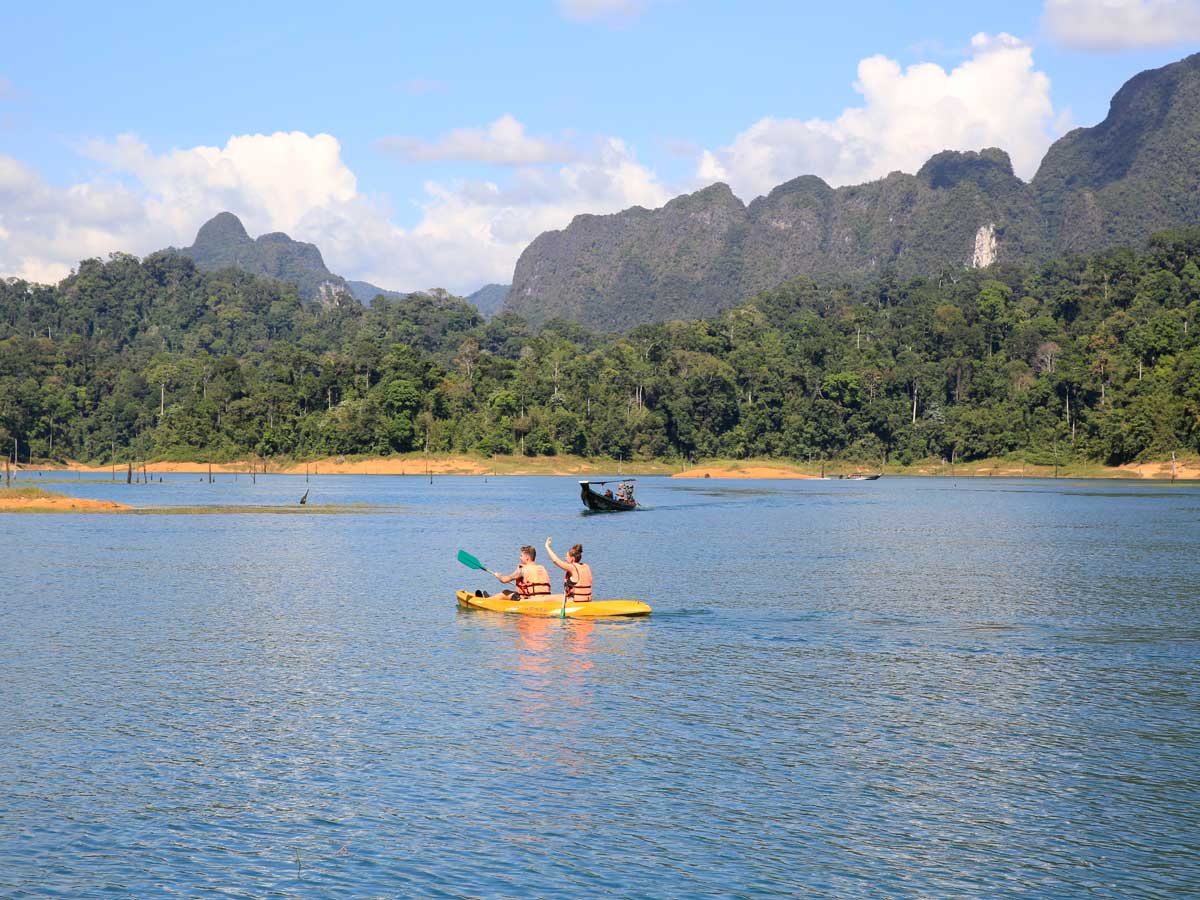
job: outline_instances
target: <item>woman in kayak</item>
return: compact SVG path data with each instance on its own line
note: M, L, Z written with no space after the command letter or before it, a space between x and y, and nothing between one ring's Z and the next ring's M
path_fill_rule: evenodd
M583 545L577 543L568 550L566 562L559 558L554 552L551 546L551 538L547 537L545 547L554 563L566 573L564 577L564 587L567 601L576 603L591 602L593 578L590 566L582 562Z
M490 573L504 584L515 582L516 596L520 599L531 599L537 596L548 595L552 592L548 572L542 565L536 563L536 550L528 545L521 548L519 565L515 571L509 575L502 575L496 572ZM502 593L512 594L511 590Z

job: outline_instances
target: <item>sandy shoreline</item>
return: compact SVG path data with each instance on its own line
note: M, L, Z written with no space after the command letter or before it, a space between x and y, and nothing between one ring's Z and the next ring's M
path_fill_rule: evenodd
M712 465L700 465L672 475L671 478L702 478L739 479L812 479L821 477L792 468L776 464L765 464L751 463L730 465L717 463Z
M146 474L247 475L251 472L298 475L382 475L403 476L456 475L465 476L520 475L576 476L613 475L619 465L611 460L588 460L575 457L505 457L435 456L410 455L393 457L363 458L332 457L306 462L262 460L221 463L178 461L147 462L144 466ZM822 476L814 466L775 461L716 460L692 465L680 471L678 465L658 462L623 462L625 476L669 475L674 478L765 479L814 479ZM1200 480L1200 460L1191 458L1173 463L1169 460L1108 467L1098 464L1063 465L1058 477L1113 479ZM989 460L951 466L932 462L884 469L885 475L953 475L958 478L985 477L1051 477L1056 473L1053 466ZM126 480L127 466L89 466L73 462L67 465L21 466L20 473L61 471L111 475L117 482ZM866 470L854 468L852 464L827 464L826 473L830 478ZM143 468L140 464L133 472L135 481Z
M264 460L215 463L188 461L145 462L144 470L147 474L239 474L260 473L302 475L391 475L414 476L441 475L556 475L561 476L611 474L618 468L617 462L595 462L573 458L543 457L539 458L501 457L490 459L462 456L400 456L394 457L359 458L331 457L305 462ZM24 471L63 471L111 475L118 481L124 481L128 473L127 465L91 466L79 463L65 465L21 466ZM666 464L652 463L630 467L639 474L669 474L672 468ZM133 470L133 479L139 478L144 464L138 463Z
M277 470L284 474L382 475L484 475L492 473L486 462L467 458L433 458L426 460L408 457L395 458L379 458L339 461L335 458L329 458L309 463L299 463Z
M1167 461L1135 464L1129 464L1119 467L1119 471L1133 473L1136 477L1149 479L1168 480L1172 478L1186 480L1195 480L1200 479L1200 463L1192 462L1187 463Z

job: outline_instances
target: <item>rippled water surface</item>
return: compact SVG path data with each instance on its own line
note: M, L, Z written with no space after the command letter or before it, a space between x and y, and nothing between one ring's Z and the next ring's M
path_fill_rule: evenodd
M263 478L207 484L197 476L170 476L160 485L78 482L51 488L144 506L293 504L308 486L312 502L396 507L346 515L0 515L5 574L0 624L0 897L551 898L555 897L1120 898L1198 896L1200 876L1200 487L1187 485L887 478L871 483L642 480L640 512L583 516L573 478ZM510 571L519 545L550 536L560 552L580 540L596 573L597 596L647 599L655 611L647 620L579 622L457 611L454 589L499 586L454 561L459 548Z

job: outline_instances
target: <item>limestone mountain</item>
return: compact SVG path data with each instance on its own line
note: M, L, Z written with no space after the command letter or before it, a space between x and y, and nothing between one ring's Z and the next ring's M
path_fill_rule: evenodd
M1007 153L994 147L977 152L945 151L934 156L914 175L895 172L878 181L835 189L813 175L795 178L745 206L725 184L716 184L652 210L635 207L613 215L579 215L566 229L540 234L519 258L505 307L537 323L559 316L593 327L622 329L646 322L703 317L799 275L860 283L886 270L905 278L1000 261L1022 263L1070 252L1092 252L1117 244L1138 245L1156 230L1200 222L1200 57L1199 53L1171 65L1135 76L1114 96L1108 116L1100 125L1071 131L1052 146L1029 184L1015 176Z
M220 212L201 227L192 246L175 251L193 259L200 269L210 271L231 267L237 268L254 275L263 276L295 284L301 297L310 300L331 297L340 292L347 292L364 304L369 304L377 294L400 299L404 294L383 289L362 281L349 281L328 271L318 248L313 244L294 240L282 232L264 234L256 239L250 238L239 218L230 212Z

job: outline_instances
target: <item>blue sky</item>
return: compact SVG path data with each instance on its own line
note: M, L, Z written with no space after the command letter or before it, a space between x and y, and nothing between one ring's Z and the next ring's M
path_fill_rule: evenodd
M746 202L788 178L812 172L835 184L870 180L896 168L911 172L934 151L998 145L1010 151L1021 177L1031 177L1046 146L1067 128L1101 121L1111 96L1130 76L1200 50L1199 0L1050 0L1001 4L930 3L914 10L891 4L718 3L681 0L546 0L519 4L210 4L182 9L138 2L103 11L91 4L9 4L0 20L0 274L47 281L61 277L82 257L189 244L199 224L225 207L240 215L252 234L278 229L318 244L334 272L403 290L441 285L464 293L488 281L507 281L518 253L540 230L565 227L573 214L658 205L678 193L725 179Z

